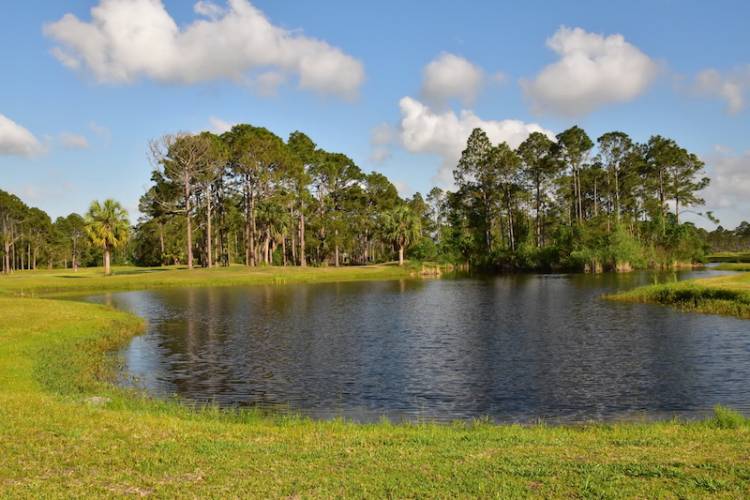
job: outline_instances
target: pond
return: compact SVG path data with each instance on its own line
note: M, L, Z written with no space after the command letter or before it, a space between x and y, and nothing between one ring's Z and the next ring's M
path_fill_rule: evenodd
M484 278L174 289L114 293L85 298L133 312L149 320L147 330L123 349L125 384L134 384L158 396L177 395L187 401L288 411L320 418L342 417L358 421L374 421L384 417L397 421L445 421L485 417L498 422L530 422L540 419L552 422L705 416L715 404L727 405L746 413L750 410L750 322L726 317L684 313L661 306L614 303L601 300L602 294L651 282L656 278L649 273L589 275L519 275ZM662 280L717 274L712 271L659 275Z

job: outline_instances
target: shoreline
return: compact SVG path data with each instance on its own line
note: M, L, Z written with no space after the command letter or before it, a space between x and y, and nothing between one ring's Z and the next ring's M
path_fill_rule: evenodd
M553 425L496 424L484 421L445 423L392 423L360 424L340 420L320 421L288 414L270 415L251 410L192 409L176 401L164 401L112 385L107 353L139 333L143 320L112 308L87 303L0 295L0 422L0 493L10 496L129 495L133 494L221 496L242 491L260 496L506 496L564 496L594 494L607 496L714 495L737 496L746 492L750 466L744 459L750 443L750 421L735 412L718 407L713 418L696 421L603 422ZM33 290L41 294L44 275ZM262 283L275 283L264 275Z

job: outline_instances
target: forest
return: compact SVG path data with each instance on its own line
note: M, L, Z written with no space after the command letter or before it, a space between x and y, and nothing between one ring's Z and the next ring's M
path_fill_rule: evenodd
M700 212L701 192L708 184L703 161L671 139L656 135L641 145L622 132L608 132L594 140L576 125L551 138L536 131L515 149L504 143L494 145L482 129L474 129L454 170L454 190L435 189L403 199L392 182L379 172L365 173L345 154L323 150L302 132L293 132L286 141L265 128L241 124L220 135L211 133L166 135L150 142L147 149L153 168L150 187L139 201L140 218L132 227L123 208L116 201L95 202L86 215L72 214L52 220L44 211L28 206L16 196L0 190L0 230L3 271L57 267L97 266L112 253L115 262L152 266L171 264L209 267L235 264L317 266L358 265L408 259L460 264L487 271L625 271L635 268L667 268L701 261L709 250L746 250L750 241L747 221L732 231L720 226L710 233L683 219L687 213L717 222L710 212Z

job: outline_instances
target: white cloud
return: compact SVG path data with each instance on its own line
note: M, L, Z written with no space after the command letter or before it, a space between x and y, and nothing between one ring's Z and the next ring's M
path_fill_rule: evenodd
M406 198L412 196L415 192L407 182L399 180L395 180L397 181L393 181L393 186L397 189L398 193L402 198Z
M452 172L458 161L470 134L476 128L483 129L493 143L507 142L514 149L533 132L542 132L554 139L554 134L535 123L527 123L517 120L483 120L471 111L464 110L458 115L452 111L436 112L424 104L410 97L405 97L400 100L401 121L400 139L403 147L409 152L434 154L442 158L442 165L434 180L443 186L450 187L453 181Z
M284 74L277 71L267 71L257 76L252 83L253 88L262 96L271 96L276 95L279 87L287 81L287 78Z
M350 98L355 96L364 79L364 69L361 62L328 43L275 26L257 9L246 0L228 0L225 8L208 1L197 2L193 8L200 17L186 26L178 26L160 0L101 0L99 4L91 9L91 21L82 21L71 13L44 27L44 33L59 44L51 52L61 63L73 69L86 68L101 83L129 83L142 78L150 78L160 82L186 84L215 80L245 81L257 72L267 73L269 69L284 75L296 75L299 88Z
M36 137L28 130L0 113L0 155L31 156L42 152L44 148Z
M462 57L445 52L424 67L421 93L425 100L434 106L443 107L451 100L456 99L466 106L473 104L477 97L485 80L485 74L481 68Z
M92 121L87 125L91 132L106 143L110 143L112 138L111 131L107 127L98 123L94 121Z
M570 116L586 114L603 105L629 101L643 93L659 74L659 65L635 46L629 43L619 34L607 36L587 32L580 28L561 27L547 42L547 46L561 57L558 61L545 67L533 80L521 80L521 85L536 113L552 113Z
M694 84L694 90L699 94L720 98L726 102L728 112L732 114L738 113L744 109L745 105L745 96L750 90L750 64L744 67L738 68L725 75L714 69L707 69L702 71L696 76Z
M67 149L86 149L89 147L89 143L86 137L82 135L66 132L62 132L59 136L60 143Z
M391 125L387 123L382 123L372 128L370 137L371 151L370 160L375 163L382 163L391 157L391 147L398 139L398 131Z
M230 130L236 123L231 123L221 119L213 116L209 118L210 127L210 131L217 134L221 134Z
M194 12L199 15L206 17L212 20L215 20L221 17L226 13L226 9L212 2L203 0L199 0L194 6Z
M750 149L738 155L725 148L717 147L714 153L707 156L706 160L708 173L711 180L709 187L702 193L705 197L707 210L714 210L728 213L732 217L736 216L738 222L741 217L747 219L750 212Z

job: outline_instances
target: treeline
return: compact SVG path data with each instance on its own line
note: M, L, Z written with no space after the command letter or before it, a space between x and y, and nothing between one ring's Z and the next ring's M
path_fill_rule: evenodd
M626 270L639 267L668 267L702 260L709 247L717 248L729 240L721 227L710 234L683 219L686 212L714 219L711 214L694 211L704 203L699 192L709 184L701 160L671 139L655 135L642 145L620 132L608 132L594 141L578 126L551 137L533 132L518 148L492 143L480 128L473 131L454 171L456 190L433 189L425 196L400 197L394 185L383 174L363 172L349 156L323 150L302 132L293 132L286 141L264 128L238 124L226 133L174 134L152 141L148 149L153 163L152 184L140 201L141 218L127 237L121 230L108 246L85 228L97 220L117 220L119 228L126 218L117 205L94 207L85 218L75 214L52 221L42 210L27 207L15 196L0 191L0 207L5 270L53 266L93 265L113 251L115 261L147 265L227 266L234 263L249 265L357 265L411 258L464 264L488 270ZM732 250L748 241L735 235Z
M286 142L266 129L247 125L238 125L220 136L209 133L166 136L151 142L150 151L153 162L152 186L140 201L140 212L145 215L135 228L133 256L137 263L147 265L183 263L191 267L197 262L206 267L241 263L251 266L262 264L289 265L323 265L364 264L402 258L404 251L423 236L422 220L426 217L427 208L420 196L403 201L392 183L380 173L364 173L347 155L323 150L302 132L293 132Z
M28 206L16 196L0 189L0 254L2 258L2 272L8 273L14 270L60 267L76 268L97 265L102 257L102 250L91 245L85 230L85 221L81 215L74 213L64 217L59 217L53 222L47 213L38 208Z
M457 190L446 194L436 191L432 198L441 200L438 225L445 252L483 266L534 269L628 270L634 267L667 267L701 260L706 249L705 232L690 223L680 223L684 213L689 212L715 220L710 213L701 214L693 210L704 203L698 193L710 183L703 173L704 164L696 155L679 146L674 140L656 135L641 145L622 132L607 132L594 141L582 129L576 126L562 132L553 139L541 133L532 133L515 151L505 144L493 145L481 129L473 130L454 174Z
M708 242L712 252L746 252L750 251L750 222L743 221L734 229L727 229L720 225L713 231L708 234Z

